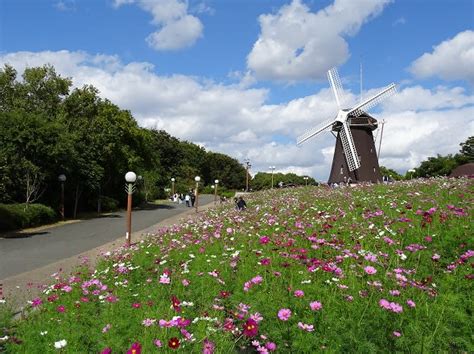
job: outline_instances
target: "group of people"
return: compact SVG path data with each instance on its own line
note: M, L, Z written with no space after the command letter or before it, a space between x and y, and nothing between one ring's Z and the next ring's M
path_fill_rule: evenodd
M191 190L187 193L185 194L179 193L181 194L175 193L174 195L170 196L170 200L174 202L176 202L180 204L185 203L187 207L194 207L196 199L196 196L193 190ZM245 201L242 196L234 198L234 200L236 210L244 210L248 207ZM220 200L221 203L226 202L227 199L225 197L221 197Z
M190 190L189 192L185 194L181 193L182 194L175 193L175 194L171 196L171 200L180 204L185 203L187 207L194 207L195 202L196 200L196 196L193 190Z

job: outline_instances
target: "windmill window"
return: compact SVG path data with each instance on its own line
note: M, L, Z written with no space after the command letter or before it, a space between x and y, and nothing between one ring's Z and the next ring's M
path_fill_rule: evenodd
M340 172L341 176L343 173L343 167L341 164Z
M376 168L374 166L373 170L375 174L376 172Z
M371 154L373 151L372 147L370 150Z

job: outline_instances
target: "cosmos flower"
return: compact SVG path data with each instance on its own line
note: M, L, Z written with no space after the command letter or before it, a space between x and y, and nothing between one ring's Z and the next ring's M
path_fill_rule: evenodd
M172 338L168 341L168 346L173 349L175 349L179 348L180 344L180 342L178 338L174 337Z
M315 301L311 302L310 303L310 307L312 311L320 311L318 310L322 309L322 305L321 302Z
M58 341L54 343L54 347L57 349L59 349L63 348L67 345L67 341L64 339L59 341Z
M258 326L257 322L250 318L245 322L243 329L243 332L244 336L251 337L253 337L257 335L258 331Z
M292 313L290 309L283 308L278 311L278 318L283 321L288 321L291 316Z

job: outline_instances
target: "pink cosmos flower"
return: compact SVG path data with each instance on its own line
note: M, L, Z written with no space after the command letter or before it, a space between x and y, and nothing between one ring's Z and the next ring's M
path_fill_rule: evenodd
M170 279L168 275L168 274L165 273L160 276L160 278L159 283L164 284L170 284Z
M370 266L366 266L364 269L365 272L370 275L375 274L377 271L374 267Z
M401 333L397 331L393 331L393 336L398 337L402 336L401 335Z
M276 344L273 342L267 342L265 345L266 348L270 351L275 351L277 348Z
M258 284L262 283L263 279L260 275L257 275L257 276L251 279L251 282L254 284Z
M102 330L102 333L106 333L110 330L111 326L111 324L107 324Z
M226 231L228 234L232 234L233 233L233 229L229 227L226 229Z
M57 312L58 312L62 313L66 311L66 309L64 305L61 305L57 307Z
M260 264L264 266L266 266L270 264L271 263L271 259L269 258L264 258L260 260Z
M153 342L156 347L160 348L162 347L162 343L159 339L155 339Z
M295 290L294 295L296 297L300 298L304 297L304 291L302 290Z
M301 322L298 322L298 326L299 328L308 332L310 332L314 331L314 327L313 325L305 324Z
M42 304L42 300L38 297L36 299L35 297L32 301L31 305L32 307L36 307Z
M406 302L409 307L414 308L416 307L416 305L414 301L410 299L409 298Z
M314 302L310 302L310 307L312 311L317 311L321 309L322 308L322 304L321 303L317 301L312 301Z
M211 341L210 341L206 338L203 342L203 348L202 353L205 354L213 354L215 349L215 344Z
M291 316L292 313L290 309L283 308L278 311L278 318L283 321L288 321Z
M253 314L249 317L252 319L256 322L258 323L262 321L263 319L262 315L259 313L257 312Z
M183 279L182 282L183 286L187 287L188 286L190 285L190 281L186 279Z
M259 240L260 244L266 244L270 242L270 241L269 237L265 236L261 237Z
M142 325L146 326L144 327L149 327L155 324L156 320L157 319L150 319L148 318L142 321Z

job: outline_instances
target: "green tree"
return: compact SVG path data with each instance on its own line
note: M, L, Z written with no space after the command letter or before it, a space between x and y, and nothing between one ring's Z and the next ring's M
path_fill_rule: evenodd
M474 136L470 136L472 137L468 137L466 141L460 144L461 148L460 153L466 159L466 163L469 162L474 162Z

